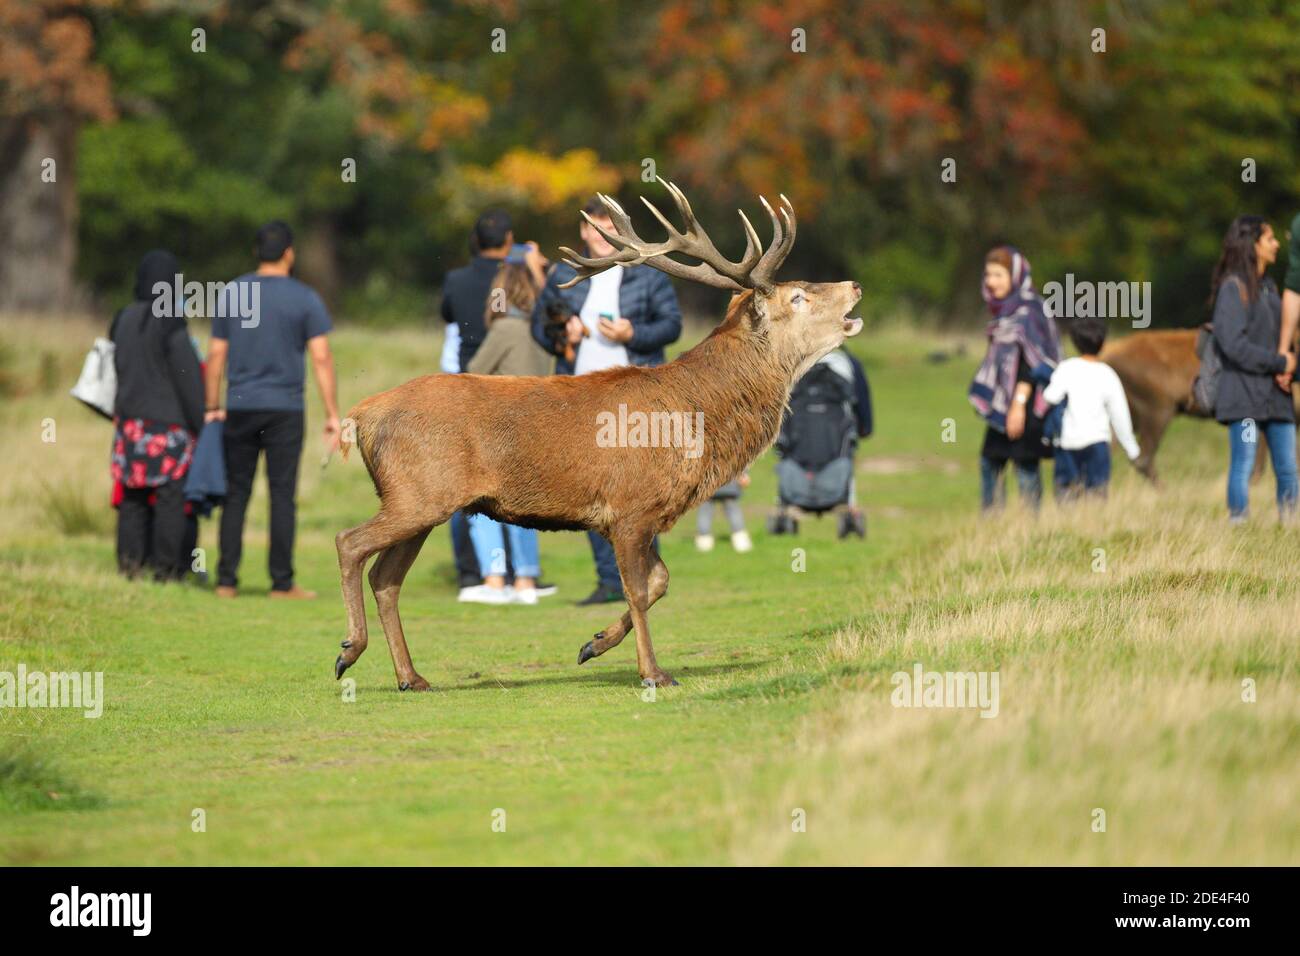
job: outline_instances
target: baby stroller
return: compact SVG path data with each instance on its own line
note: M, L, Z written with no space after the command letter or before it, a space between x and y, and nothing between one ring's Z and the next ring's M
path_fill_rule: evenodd
M866 517L855 501L853 457L858 439L869 436L873 428L869 388L861 364L844 350L836 350L819 360L794 387L776 444L778 485L778 505L766 522L770 534L797 533L801 514L821 514L838 509L837 534L842 539L851 534L866 537Z

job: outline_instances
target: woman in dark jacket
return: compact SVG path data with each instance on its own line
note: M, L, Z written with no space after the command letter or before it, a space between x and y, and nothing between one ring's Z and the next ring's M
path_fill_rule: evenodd
M199 359L191 342L182 313L173 301L168 308L155 309L171 292L179 268L174 256L159 249L146 254L138 267L133 302L116 314L108 333L114 343L117 387L111 473L124 489L118 515L117 555L120 572L132 577L148 566L157 580L179 580L188 568L188 555L182 552L186 526L183 486L193 452L195 438L203 423L203 388ZM168 291L155 293L155 286L165 282Z
M1276 492L1280 517L1286 519L1294 513L1297 496L1297 475L1295 413L1290 392L1278 388L1273 376L1294 371L1295 355L1278 351L1280 328L1280 298L1274 283L1264 273L1275 260L1279 245L1270 225L1260 216L1238 216L1229 227L1212 283L1214 340L1223 358L1215 405L1215 418L1228 426L1230 457L1227 493L1230 521L1244 521L1248 513L1248 487L1260 433L1268 443L1276 480Z
M1041 500L1040 460L1053 457L1052 447L1043 440L1043 420L1048 408L1041 394L1062 354L1056 325L1034 287L1029 263L1017 249L1004 246L992 249L986 257L982 295L993 317L985 330L989 340L986 355L970 387L968 399L987 424L981 455L981 498L984 511L1002 506L1005 499L1003 475L1007 462L1013 461L1022 502L1036 510Z

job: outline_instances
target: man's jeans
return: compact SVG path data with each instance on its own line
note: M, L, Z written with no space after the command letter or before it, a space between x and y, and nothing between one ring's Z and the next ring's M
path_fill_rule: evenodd
M1002 476L1008 459L986 457L982 455L980 460L982 509L987 511L1005 506L1005 484ZM1036 511L1041 503L1042 486L1038 459L1013 461L1021 500L1026 506Z
M264 452L270 496L270 539L269 568L273 590L289 590L294 584L293 551L296 522L296 487L303 440L304 414L300 411L231 411L227 414L223 437L227 484L227 493L220 521L220 559L218 569L218 585L237 586L237 575L242 553L242 539L247 505L251 494L259 456Z
M621 578L613 546L602 535L594 531L587 531L597 571L599 584L603 589L611 591L622 591L622 586Z
M1099 442L1076 450L1056 449L1054 463L1054 484L1057 501L1067 501L1077 497L1081 492L1105 498L1111 473L1111 460L1109 443Z
M597 569L599 586L606 591L623 591L623 586L614 548L604 537L597 532L588 530L588 535ZM652 540L652 548L655 554L659 554L659 540L657 534Z
M515 576L536 579L540 573L539 560L538 534L536 530L498 522L482 513L469 516L469 529L482 577L491 575L506 576L508 568L505 535L509 535L509 553L512 561Z
M1276 495L1280 517L1288 518L1295 513L1298 487L1296 455L1296 425L1290 421L1276 420L1256 422L1249 418L1229 423L1230 462L1227 489L1227 496L1230 518L1241 521L1248 515L1248 498L1249 480L1254 465L1260 432L1268 444L1276 481Z

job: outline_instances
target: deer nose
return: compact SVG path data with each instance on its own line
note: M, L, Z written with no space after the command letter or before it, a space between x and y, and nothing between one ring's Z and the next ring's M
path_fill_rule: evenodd
M852 285L853 292L857 295L861 295L862 291L861 287L859 283L853 280Z

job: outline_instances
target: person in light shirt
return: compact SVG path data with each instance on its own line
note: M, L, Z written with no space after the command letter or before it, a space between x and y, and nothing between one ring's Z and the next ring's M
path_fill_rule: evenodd
M665 363L665 348L678 340L682 330L681 313L672 283L665 274L645 265L617 266L563 290L559 286L576 276L575 270L561 261L552 270L532 312L532 337L550 354L557 355L556 374L581 374L624 365L653 366ZM613 547L597 532L588 532L599 579L595 591L580 604L598 604L625 600ZM553 303L569 314L565 329L568 345L577 351L572 363L559 351L565 343L558 343L546 332ZM598 231L584 220L580 225L580 235L591 258L611 255L615 250ZM582 210L608 232L615 231L604 205L594 197Z
M1044 392L1044 399L1052 406L1064 406L1062 410L1059 445L1055 457L1054 485L1058 500L1067 501L1078 497L1080 492L1101 497L1106 495L1111 471L1110 444L1112 432L1131 462L1139 457L1140 449L1134 436L1127 399L1118 375L1098 357L1106 336L1105 321L1095 318L1077 318L1072 322L1069 335L1080 355L1060 362Z

